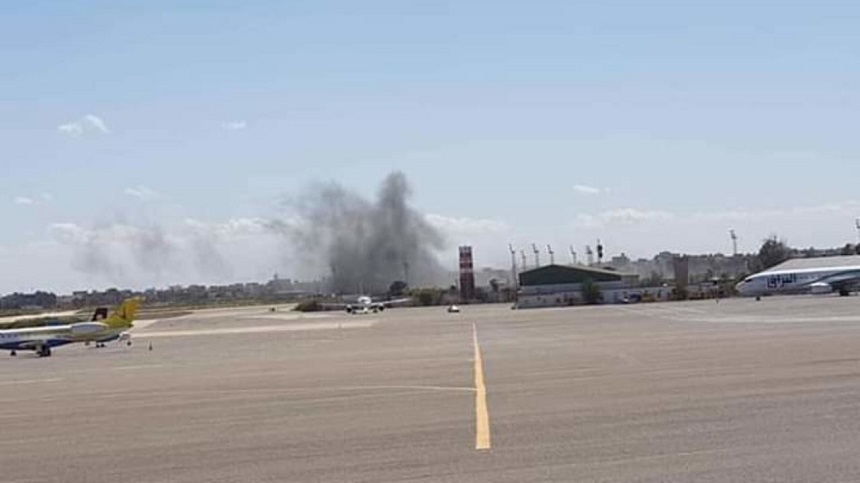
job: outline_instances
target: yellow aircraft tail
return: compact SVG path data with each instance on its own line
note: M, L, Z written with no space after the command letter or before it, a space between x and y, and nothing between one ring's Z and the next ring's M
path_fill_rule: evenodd
M135 316L139 308L143 301L143 298L139 297L134 297L125 300L108 318L103 321L109 328L117 328L132 327Z

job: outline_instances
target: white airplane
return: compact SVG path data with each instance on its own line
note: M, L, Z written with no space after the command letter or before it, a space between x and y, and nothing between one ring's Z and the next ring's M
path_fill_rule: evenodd
M328 308L345 310L348 314L359 314L378 313L398 305L402 305L411 302L412 298L405 298L393 300L374 301L371 296L361 295L356 298L355 302L339 304L324 304Z
M842 296L847 296L853 291L860 289L860 259L858 263L818 268L777 269L762 272L750 276L736 285L737 292L744 296L757 296L776 294L799 294L803 293L820 294L838 293Z
M98 347L103 347L105 342L116 340L125 341L131 346L131 337L128 330L132 328L136 312L142 302L142 298L131 298L126 300L108 317L98 320L101 311L97 310L91 321L70 324L5 330L0 330L0 350L9 350L11 356L16 356L18 350L32 350L40 357L50 357L52 353L52 348L72 343L80 342L88 344L95 342Z

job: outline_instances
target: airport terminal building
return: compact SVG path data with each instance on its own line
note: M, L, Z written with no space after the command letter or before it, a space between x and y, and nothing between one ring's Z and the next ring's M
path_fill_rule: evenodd
M517 308L530 308L577 305L584 303L582 292L583 284L589 280L593 281L601 291L604 303L621 303L634 299L668 300L671 290L663 287L657 288L640 288L638 275L579 265L549 265L521 272L518 277L520 289L518 295Z

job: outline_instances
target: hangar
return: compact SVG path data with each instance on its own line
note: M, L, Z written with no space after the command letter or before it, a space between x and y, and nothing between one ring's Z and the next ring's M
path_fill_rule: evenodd
M604 303L622 303L631 299L640 299L646 296L656 299L668 299L670 290L663 288L654 288L648 289L639 287L639 275L619 272L611 270L580 265L549 265L524 271L519 274L518 308L544 307L576 305L584 303L582 289L584 282L593 281L601 291Z

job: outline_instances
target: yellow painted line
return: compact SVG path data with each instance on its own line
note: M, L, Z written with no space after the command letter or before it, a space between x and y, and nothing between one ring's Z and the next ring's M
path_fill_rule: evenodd
M491 448L491 442L489 416L487 404L486 390L482 360L480 348L478 341L476 324L473 323L474 360L475 368L476 411L476 450L487 450Z

